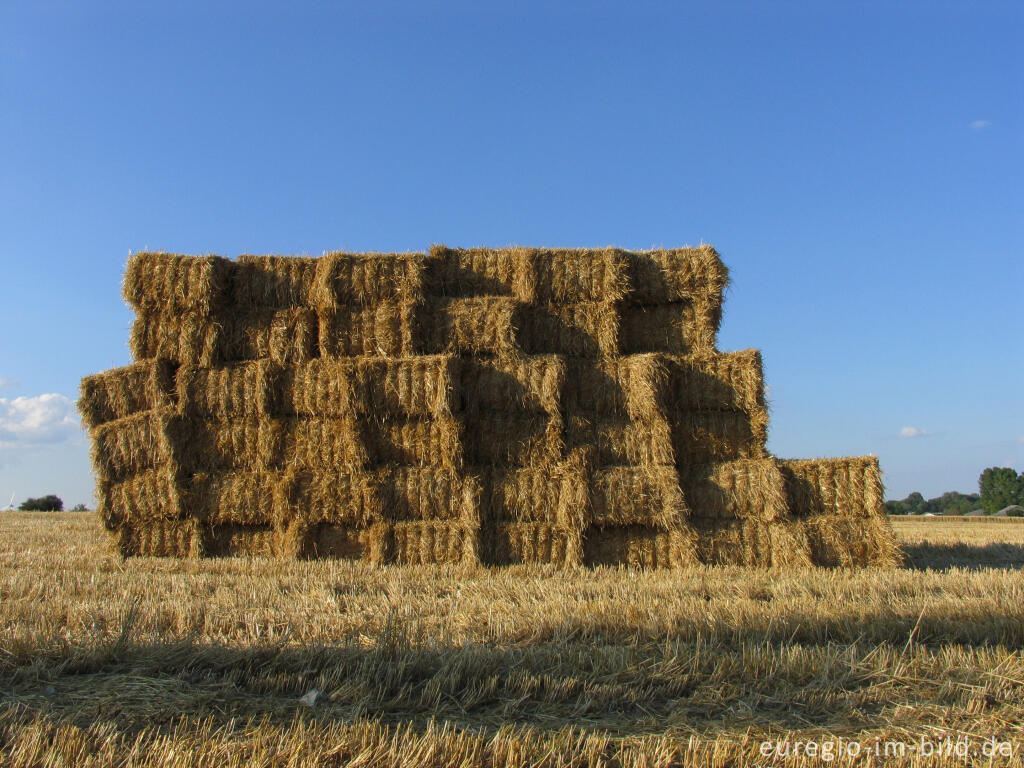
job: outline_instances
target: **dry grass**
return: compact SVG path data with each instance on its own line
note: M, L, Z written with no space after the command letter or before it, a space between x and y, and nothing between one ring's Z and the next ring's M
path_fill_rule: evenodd
M176 560L114 557L89 514L4 513L0 526L0 765L315 765L508 766L531 765L823 765L820 759L767 760L758 754L761 739L892 739L906 743L970 735L976 748L989 736L1014 742L1016 765L1024 748L1024 573L1024 526L1015 521L981 524L959 520L895 520L915 568L759 571L728 567L643 571L515 566L502 569L410 566L375 568L363 562L248 559ZM953 756L921 761L912 753L885 765L962 765ZM314 709L297 702L312 687L327 695ZM829 765L878 765L862 758L833 760ZM952 567L954 555L970 568Z

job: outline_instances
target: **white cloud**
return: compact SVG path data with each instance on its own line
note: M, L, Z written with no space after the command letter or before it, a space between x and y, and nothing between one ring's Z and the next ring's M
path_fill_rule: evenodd
M913 438L925 436L932 434L930 431L911 426L904 426L900 431L900 437L905 438Z
M987 120L976 120L970 123L971 129L975 131L981 131L991 126L991 121Z
M19 397L12 399L0 398L0 443L40 444L60 442L79 435L81 428L76 414L74 402L63 395L52 393L29 397Z

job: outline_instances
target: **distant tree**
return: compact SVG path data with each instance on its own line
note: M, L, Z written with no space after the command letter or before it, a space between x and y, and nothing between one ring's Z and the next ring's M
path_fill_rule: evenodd
M88 511L88 507L84 504L80 503L74 506L71 511L80 512L84 511Z
M915 491L909 494L903 502L905 510L905 514L916 514L924 510L921 509L926 502L921 493Z
M19 510L24 511L63 511L63 501L57 496L53 494L38 498L29 498L19 506Z
M992 467L984 470L979 479L979 486L981 498L981 503L986 512L991 514L1011 505L1024 503L1024 472L1020 475L1012 468L1005 467L1001 468Z

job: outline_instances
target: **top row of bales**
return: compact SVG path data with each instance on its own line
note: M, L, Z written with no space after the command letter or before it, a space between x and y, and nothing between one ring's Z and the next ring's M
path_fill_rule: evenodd
M327 310L347 306L370 306L387 301L412 301L440 297L505 296L522 303L543 306L592 301L619 301L642 306L689 302L708 314L716 328L720 320L723 295L729 273L712 246L635 252L618 249L542 249L538 248L458 249L436 246L428 253L377 254L332 252L321 257L240 256L236 261L217 256L194 257L155 253L137 253L128 264L124 284L124 297L139 313L186 312L211 315L223 310L270 310L302 307Z

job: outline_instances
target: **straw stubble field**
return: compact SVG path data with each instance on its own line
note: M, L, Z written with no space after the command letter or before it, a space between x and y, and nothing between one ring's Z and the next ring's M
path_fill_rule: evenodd
M982 747L985 738L1012 745L1016 756L993 764L1019 764L1024 745L1024 575L1024 526L1016 521L895 520L909 566L894 569L753 569L702 565L650 571L609 568L384 566L341 560L120 558L90 514L6 513L0 522L0 765L347 765L469 766L570 765L962 765L955 753L921 758L919 744ZM884 761L833 751L833 758L762 756L761 743L811 741L842 750L838 739L910 745L903 756ZM313 688L325 694L313 708L298 700Z

